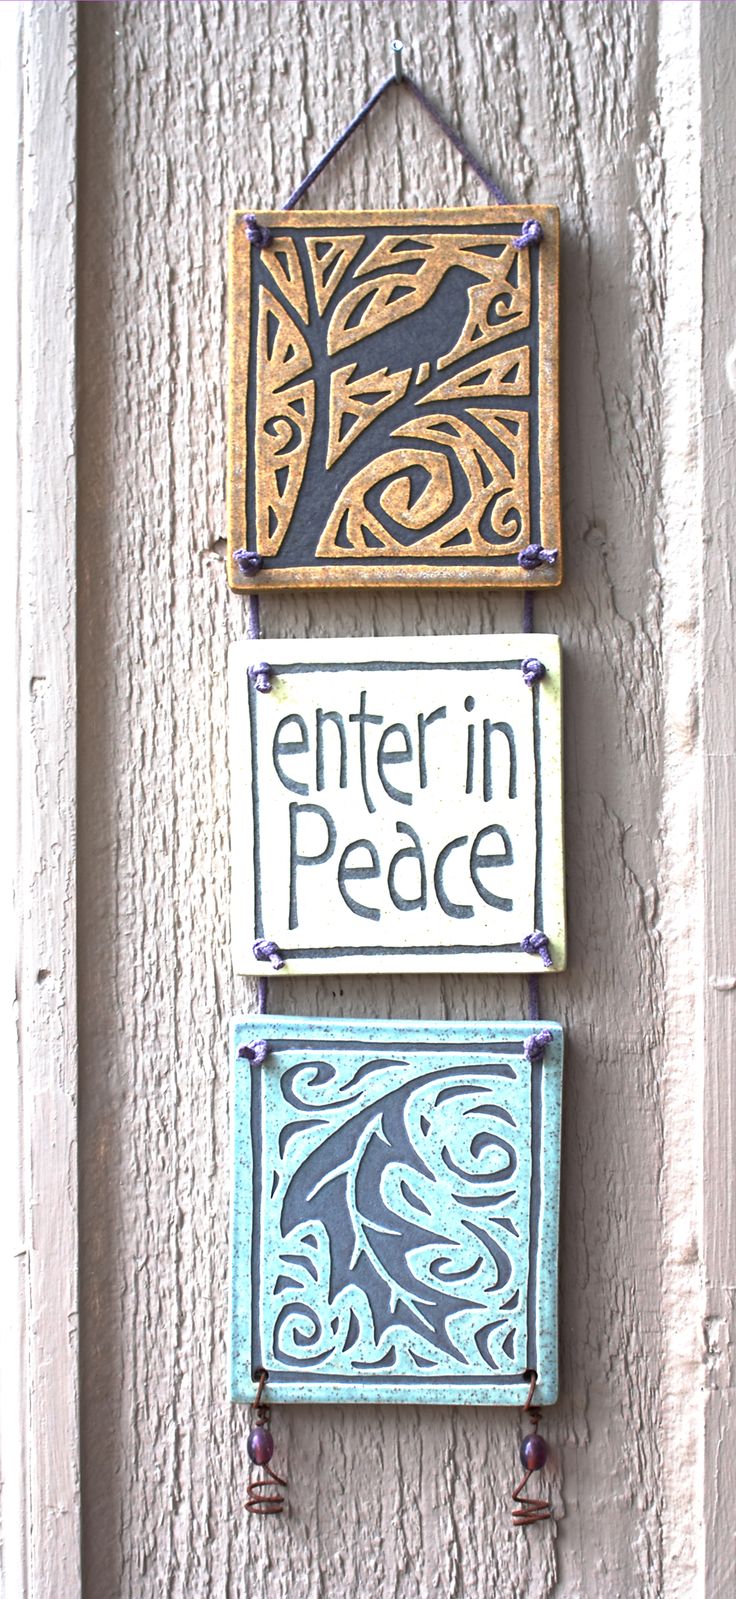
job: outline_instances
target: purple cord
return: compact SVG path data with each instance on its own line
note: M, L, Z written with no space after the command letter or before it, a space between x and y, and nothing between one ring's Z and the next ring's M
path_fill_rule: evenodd
M236 564L243 575L253 574L261 570L263 566L263 557L254 552L251 552L244 548L240 548L233 552L233 558Z
M252 946L255 958L260 961L269 961L275 970L279 970L284 967L285 961L277 944L273 940L263 939L257 939Z
M254 215L249 214L244 218L246 232L249 242L256 248L263 249L270 243L272 235L268 227L259 223Z
M262 662L258 665L252 664L248 667L248 676L255 684L257 690L262 693L271 693L273 672L271 666L266 662Z
M467 143L410 75L403 73L398 85L408 90L458 152L465 163L477 177L498 205L505 206L511 203L489 173L474 155ZM283 210L293 209L304 196L317 178L366 119L385 92L397 82L394 73L385 78L283 204ZM247 236L252 246L261 250L271 242L272 232L252 214L247 214L244 220ZM521 234L512 241L517 250L527 249L532 245L542 243L544 236L542 225L535 219L528 219L522 223Z
M513 239L513 243L517 250L527 249L531 246L541 244L544 238L544 230L537 219L528 219L522 223L521 235Z
M456 149L465 163L477 177L498 205L507 206L510 202L502 190L472 152L467 143L410 75L403 73L398 85L407 89ZM393 73L384 79L315 165L297 186L285 202L282 209L293 209L304 196L317 178L366 119L385 92L397 82ZM522 223L521 232L512 242L519 251L541 243L544 237L543 228L537 219L527 219ZM271 230L264 224L260 224L254 214L246 214L244 221L249 242L256 248L265 248L271 241Z
M521 664L521 669L524 683L529 687L542 680L546 675L546 667L537 657L526 657Z
M528 975L527 983L528 985L528 999L529 1019L535 1021L539 1020L540 1011L539 1000L539 978L536 972Z
M253 952L258 960L269 960L277 971L285 964L275 942L267 940L256 940L253 946ZM260 639L261 635L259 597L252 593L249 597L248 636L252 639ZM265 976L258 978L258 1010L260 1014L268 1014L268 980ZM268 689L270 689L270 668L265 662L255 671L268 673ZM255 686L260 687L257 677Z
M531 544L520 552L517 558L518 564L525 570L533 570L544 564L552 565L556 564L558 557L558 549L547 550L538 544Z
M282 209L286 210L294 208L320 174L362 123L385 92L396 81L392 73L378 87L314 167L305 177L285 202Z
M537 953L541 955L545 966L551 967L552 963L549 953L548 941L543 933L536 932L523 940L520 947L525 953ZM540 1015L539 978L537 973L530 973L527 978L528 1006L529 1020L538 1021ZM546 668L536 657L526 657L522 662L521 668L525 684L532 686L546 674ZM534 630L534 593L530 588L524 591L522 632L531 634Z
M260 605L259 596L252 592L249 596L248 622L247 629L248 637L253 640L260 639L261 635L260 614Z
M264 1063L266 1058L270 1051L270 1043L266 1040L257 1040L251 1045L242 1045L238 1050L238 1058L249 1061L250 1064L256 1067L261 1067Z
M520 949L525 953L539 955L545 968L551 969L553 964L549 949L549 940L544 932L537 930L524 937L520 943Z
M524 1042L523 1051L525 1058L532 1063L543 1059L546 1047L552 1042L552 1032L546 1028L529 1036Z
M404 72L400 81L412 94L458 151L460 155L499 205L509 204L508 200L489 174L474 156L465 141L451 126L440 111L428 98L416 82ZM392 72L377 88L320 159L284 203L283 210L293 209L303 197L316 179L367 117L386 91L397 82ZM260 242L252 236L249 228L253 225L261 231L255 217L249 216L245 220L248 236L258 248Z
M433 105L419 85L409 75L403 74L402 80L418 102L427 112L446 137L452 142L464 161L472 170L499 205L509 205L509 201L483 166L478 162L461 136L451 126L437 107Z

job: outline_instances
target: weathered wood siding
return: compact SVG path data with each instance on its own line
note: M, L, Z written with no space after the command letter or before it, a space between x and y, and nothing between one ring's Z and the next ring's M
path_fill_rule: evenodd
M12 211L3 210L4 307L2 376L4 591L18 606L15 645L16 683L3 674L2 694L8 717L1 797L5 840L18 843L15 885L16 943L6 974L0 1105L0 1175L3 1275L0 1290L0 1591L5 1599L25 1599L25 1595L77 1595L80 1589L77 1180L76 661L75 585L76 507L75 433L76 21L72 6L26 7L3 20L3 166L17 159L19 238ZM12 63L18 69L18 139L7 121ZM7 457L17 443L17 533L13 526L13 467ZM19 405L14 415L9 391L16 386ZM0 928L3 944L8 934L7 909ZM18 293L8 280L17 263ZM10 721L18 711L15 749Z
M736 1141L736 1095L734 1009L736 1005L736 946L734 909L736 873L736 748L733 519L736 461L736 343L734 254L731 244L736 196L736 176L732 154L736 130L736 18L725 28L724 7L709 7L702 20L702 183L704 225L703 394L702 704L702 857L705 863L704 1066L704 1270L703 1343L705 1402L703 1453L705 1480L705 1566L708 1595L718 1599L736 1590L736 1450L733 1443L736 1402L736 1183L733 1176Z
M86 1599L247 1599L263 1592L282 1599L518 1599L676 1599L702 1591L700 1438L702 1434L701 1004L698 697L700 594L698 358L700 321L699 6L683 4L304 3L80 5L78 367L80 1168L83 1575ZM509 1525L509 1489L517 1467L518 1418L494 1410L288 1409L274 1417L280 1458L290 1479L288 1518L265 1525L244 1515L246 1415L227 1400L228 1119L227 1017L253 1003L253 986L233 977L229 952L229 804L226 753L226 646L245 631L245 602L227 591L224 566L226 221L231 205L270 205L283 198L388 69L393 32L405 39L405 59L514 195L562 206L563 485L567 559L565 587L536 601L537 627L560 631L565 649L569 972L544 984L544 1007L567 1028L561 1268L562 1401L546 1420L556 1524L520 1532ZM480 203L481 190L409 98L392 94L313 190L320 207ZM263 602L264 632L275 636L511 631L521 623L518 595L402 592L281 595ZM283 1009L335 1015L514 1017L525 1003L521 980L446 978L295 980L277 989ZM734 45L726 7L717 7L723 43Z

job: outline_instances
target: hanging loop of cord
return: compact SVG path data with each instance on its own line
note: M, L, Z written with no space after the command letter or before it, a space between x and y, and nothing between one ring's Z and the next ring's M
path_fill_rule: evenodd
M412 77L404 71L402 61L402 44L398 40L393 43L394 69L377 87L356 114L284 202L282 210L290 210L297 206L316 180L367 118L386 92L393 87L407 90L456 149L464 162L476 176L496 204L505 206L511 203L490 173L477 158L463 137L450 123L439 108ZM542 243L544 235L541 224L535 219L527 219L522 223L520 235L512 240L516 248L522 250ZM255 248L267 248L271 238L270 230L253 215L247 214L245 224L249 240Z

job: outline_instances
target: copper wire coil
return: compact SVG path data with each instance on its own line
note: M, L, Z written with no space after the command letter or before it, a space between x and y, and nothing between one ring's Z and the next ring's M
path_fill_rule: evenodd
M256 1394L253 1403L253 1409L256 1413L262 1408L263 1402L263 1395L268 1376L267 1369L260 1367L252 1373L258 1380Z
M512 1500L516 1501L517 1508L512 1509L512 1521L514 1525L523 1526L546 1520L551 1519L551 1502L547 1499L524 1496L523 1491L532 1473L527 1470L519 1483L512 1493Z
M285 1505L284 1494L279 1490L287 1488L287 1482L276 1474L269 1466L259 1468L265 1474L259 1479L251 1478L248 1485L248 1496L245 1503L245 1508L248 1512L263 1515L283 1513Z
M254 1471L261 1471L264 1475L256 1477L251 1473L248 1486L248 1494L245 1504L246 1511L253 1514L270 1515L283 1513L285 1506L285 1495L279 1490L288 1488L287 1481L276 1474L269 1464L254 1467ZM259 1380L251 1412L253 1425L268 1427L270 1422L270 1406L264 1403L263 1396L268 1374L266 1369L258 1368L253 1375Z
M551 1503L550 1499L538 1498L524 1494L524 1490L533 1473L533 1469L526 1469L520 1481L513 1490L511 1497L516 1506L512 1510L512 1523L517 1526L524 1526L551 1519ZM537 1373L532 1370L529 1390L521 1412L529 1417L533 1434L536 1434L541 1417L541 1408L533 1402L537 1381Z

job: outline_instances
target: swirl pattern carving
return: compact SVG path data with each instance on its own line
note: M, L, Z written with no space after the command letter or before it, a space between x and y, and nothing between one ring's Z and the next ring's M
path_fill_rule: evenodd
M475 1402L514 1403L531 1359L549 1393L556 1376L556 1252L561 1034L555 1024L543 1067L525 1059L522 1043L532 1024L436 1024L329 1022L267 1017L260 1022L271 1042L264 1066L236 1069L233 1350L236 1374L265 1366L275 1397L436 1400L450 1392Z
M528 469L529 419L527 413L470 408L469 414L479 423L478 429L449 413L432 414L394 429L397 438L417 438L436 448L396 448L376 458L352 478L339 497L317 546L317 555L362 557L382 548L387 554L405 554L409 537L413 556L435 556L448 549L482 554L487 546L486 524L513 549L521 547L528 524L528 470L519 471L520 462ZM502 445L515 460L515 470L510 470L501 453Z
M417 1073L416 1061L329 1056L325 1059L305 1058L288 1065L280 1080L282 1113L266 1186L275 1188L266 1212L268 1246L262 1287L272 1315L269 1367L294 1365L324 1372L339 1367L457 1371L517 1371L525 1362L525 1291L522 1241L529 1234L529 1128L520 1125L515 1104L519 1087L482 1062Z

